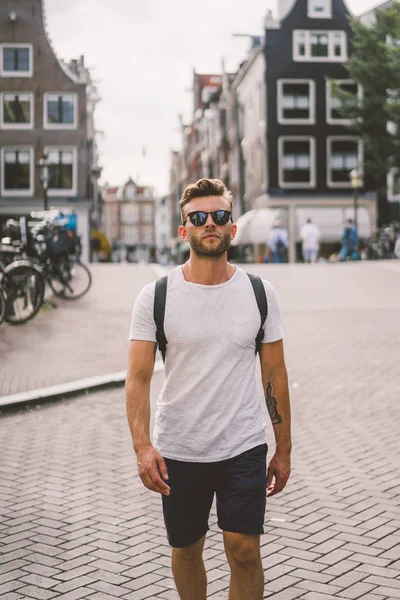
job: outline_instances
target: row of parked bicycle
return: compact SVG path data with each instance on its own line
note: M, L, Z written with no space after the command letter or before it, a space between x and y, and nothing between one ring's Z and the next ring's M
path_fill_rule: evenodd
M92 280L90 272L80 259L81 253L81 240L69 216L57 210L32 212L30 218L22 217L18 220L9 220L2 226L0 236L0 324L3 320L13 325L25 323L37 314L44 302L50 302L47 298L49 289L58 297L68 300L74 300L83 296L90 288Z

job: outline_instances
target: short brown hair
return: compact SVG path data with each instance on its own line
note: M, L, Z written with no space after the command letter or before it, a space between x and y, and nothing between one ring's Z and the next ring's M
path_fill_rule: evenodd
M186 187L180 200L181 218L182 223L184 222L183 207L194 198L212 196L220 196L225 198L230 204L232 210L233 197L232 194L221 180L217 179L204 179L206 178L198 180L195 184L190 184Z

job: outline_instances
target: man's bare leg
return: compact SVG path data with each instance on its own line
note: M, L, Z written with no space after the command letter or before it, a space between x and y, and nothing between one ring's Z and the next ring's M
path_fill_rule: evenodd
M205 539L204 535L199 541L189 546L182 548L172 548L172 568L174 579L180 599L183 600L206 600L206 593L207 584L206 573L202 556Z
M231 576L229 592L229 600L262 600L264 591L264 576L261 559L260 550L260 535L250 535L228 532L224 532L224 544L227 557L231 570Z

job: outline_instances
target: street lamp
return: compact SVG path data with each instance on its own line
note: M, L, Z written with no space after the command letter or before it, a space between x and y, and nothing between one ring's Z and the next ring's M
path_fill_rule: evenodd
M40 170L40 179L42 186L43 192L44 210L47 211L48 209L48 195L49 177L50 179L49 172L49 167L48 158L47 154L43 154L43 156L38 160L37 166Z
M361 172L356 168L350 172L349 176L351 181L351 186L353 190L353 196L354 218L354 225L357 234L358 232L358 224L357 215L359 194L360 190L363 186L363 181Z

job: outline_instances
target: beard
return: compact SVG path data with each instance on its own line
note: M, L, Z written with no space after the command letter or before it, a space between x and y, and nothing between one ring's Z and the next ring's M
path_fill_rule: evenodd
M191 248L197 257L206 258L218 258L224 254L231 246L231 233L227 232L214 246L209 246L202 240L192 235L188 234L188 240Z

